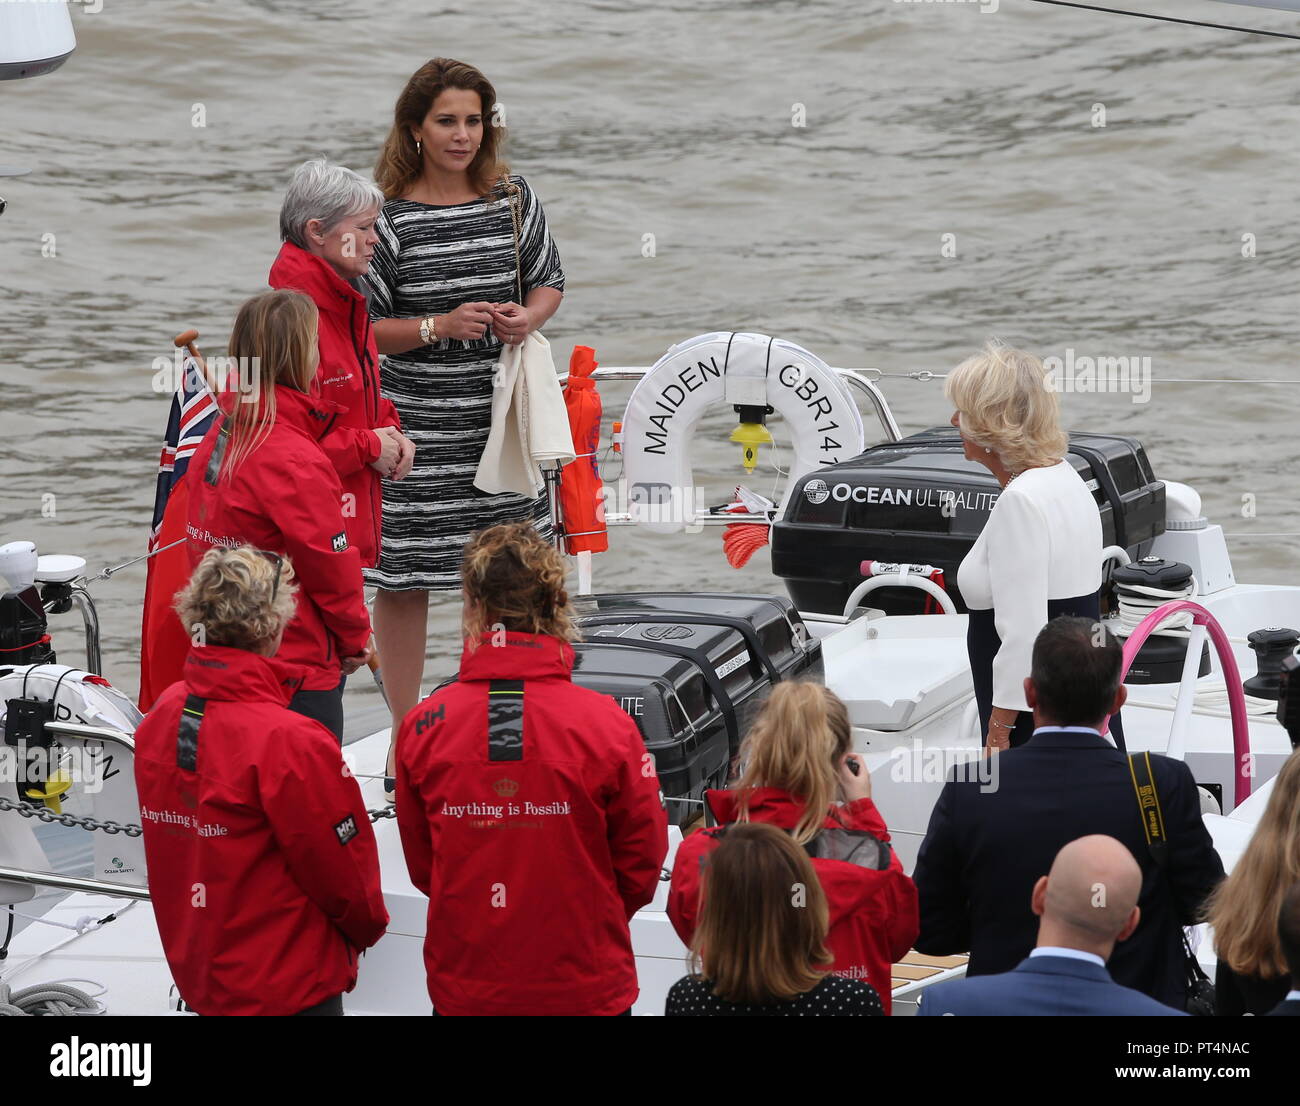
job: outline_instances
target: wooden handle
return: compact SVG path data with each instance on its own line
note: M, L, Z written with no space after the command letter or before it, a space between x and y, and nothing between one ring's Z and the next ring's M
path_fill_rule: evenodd
M172 342L176 348L185 348L198 364L210 391L215 395L218 391L214 381L211 376L207 365L197 345L197 340L200 332L196 329L189 329L175 336Z

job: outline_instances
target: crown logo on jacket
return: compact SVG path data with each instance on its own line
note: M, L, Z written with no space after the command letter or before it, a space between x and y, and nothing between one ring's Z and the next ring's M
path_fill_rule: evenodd
M499 796L505 798L513 797L519 791L519 784L514 780L507 778L503 778L493 783L493 790Z

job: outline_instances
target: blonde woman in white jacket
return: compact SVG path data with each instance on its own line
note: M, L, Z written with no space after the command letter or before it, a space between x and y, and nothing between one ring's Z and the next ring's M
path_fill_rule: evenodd
M1068 437L1059 424L1059 402L1039 358L994 341L948 374L944 392L956 409L951 421L961 432L966 458L986 466L1003 488L983 530L958 569L957 583L969 612L968 650L981 725L988 748L1005 749L1022 744L1033 735L1033 720L1024 695L1034 639L1048 620L1063 614L1098 618L1102 567L1102 530L1095 498L1066 457Z

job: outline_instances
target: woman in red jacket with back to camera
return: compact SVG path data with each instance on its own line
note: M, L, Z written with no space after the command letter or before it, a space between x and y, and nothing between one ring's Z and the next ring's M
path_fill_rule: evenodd
M809 854L830 908L830 926L827 944L834 957L833 974L869 982L880 997L885 1013L890 1011L891 966L909 952L919 927L916 889L889 844L888 830L870 796L870 778L865 765L851 753L851 728L844 703L828 689L811 683L790 682L777 685L751 729L742 752L743 774L735 790L706 792L705 799L720 826L749 821L769 824L785 831ZM668 903L669 918L684 943L691 946L700 914L701 867L721 840L718 828L700 830L683 841L676 854ZM833 803L838 790L845 802Z
M280 639L295 612L293 566L287 559L244 546L209 550L176 600L184 624L204 626L206 644L190 650L182 679L168 687L136 730L134 768L155 922L178 990L188 1006L201 1015L342 1015L341 995L356 983L358 954L378 941L387 925L375 839L358 786L345 767L339 747L325 727L285 708L299 671L276 654Z
M269 287L301 292L311 298L319 312L318 343L320 361L316 376L321 396L343 408L333 429L320 443L342 482L345 520L350 544L358 550L363 568L373 567L378 558L382 525L381 476L400 481L410 472L415 446L401 433L399 416L392 402L380 395L378 353L368 311L369 287L366 281L378 236L374 227L385 199L379 188L353 171L320 158L305 162L294 171L282 204L280 219L281 248L268 276Z
M229 352L240 368L239 386L218 397L223 411L196 451L189 468L188 550L192 568L213 547L232 548L242 544L293 558L299 584L296 614L287 627L277 658L303 668L288 708L320 721L341 741L343 729L343 678L369 659L370 620L365 606L360 557L348 538L339 477L319 445L341 416L341 406L320 397L314 382L318 363L317 310L310 299L296 292L272 291L253 297L240 308L232 331ZM203 644L199 632L188 627L196 644Z
M611 697L572 684L575 629L569 607L563 558L530 524L517 523L494 526L473 536L463 557L466 644L458 679L433 693L406 716L397 738L397 819L411 880L429 899L425 945L429 992L438 1015L611 1015L628 1013L639 992L628 922L655 894L667 848L667 823L654 766L636 725Z

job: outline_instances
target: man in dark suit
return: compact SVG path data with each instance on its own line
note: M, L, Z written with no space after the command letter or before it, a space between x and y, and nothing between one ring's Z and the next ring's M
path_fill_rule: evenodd
M1291 989L1284 1000L1266 1016L1300 1016L1300 882L1291 886L1284 897L1279 914L1279 937L1291 976Z
M914 873L919 898L921 931L915 947L923 953L942 955L970 951L968 977L1013 970L1035 945L1037 922L1029 906L1032 889L1066 843L1094 833L1114 837L1129 849L1141 869L1140 921L1133 935L1117 946L1108 966L1114 981L1180 1010L1186 1002L1181 926L1195 922L1204 900L1223 876L1223 866L1201 817L1198 791L1185 763L1153 754L1151 763L1168 841L1164 864L1157 865L1148 848L1128 759L1099 733L1107 718L1124 704L1121 646L1107 630L1089 619L1060 617L1049 622L1037 637L1025 689L1036 727L1032 738L1021 747L998 753L993 788L960 767L952 772L934 808Z
M1031 896L1031 911L1040 918L1037 945L1014 971L937 984L923 991L918 1013L922 1016L1184 1016L1183 1012L1160 1004L1142 993L1115 983L1104 967L1114 948L1137 928L1141 913L1136 905L1143 874L1127 847L1112 838L1094 834L1065 845L1053 861L1050 874L1039 879Z

